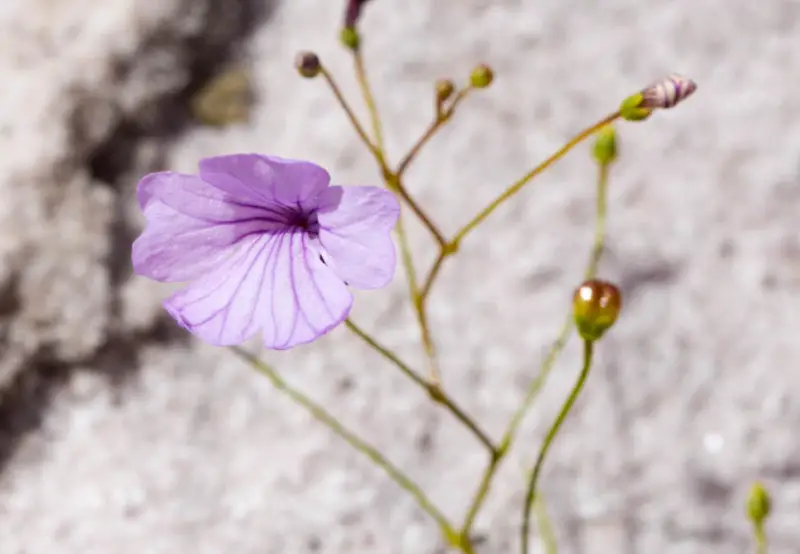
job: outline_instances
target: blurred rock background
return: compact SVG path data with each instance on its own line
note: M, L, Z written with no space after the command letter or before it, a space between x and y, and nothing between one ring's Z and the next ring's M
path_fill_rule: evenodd
M0 8L0 428L0 554L438 553L443 548L436 529L399 488L228 353L196 343L166 318L159 306L169 289L130 275L130 245L143 223L134 200L135 183L143 173L164 168L192 171L199 157L229 152L252 151L316 160L341 183L375 184L379 175L323 83L298 79L291 64L298 49L315 49L362 112L349 58L336 42L344 2L324 0L4 0ZM694 77L700 89L686 104L642 123L619 125L621 158L611 173L609 244L600 275L620 282L625 298L624 317L601 344L591 381L548 460L542 485L564 554L753 552L743 505L751 480L764 478L775 498L768 530L773 554L800 552L800 340L800 56L800 5L795 0L745 1L437 0L433 3L380 0L369 3L362 22L365 52L395 163L430 121L432 81L442 76L464 81L473 65L483 61L495 67L495 85L473 96L409 171L408 184L451 233L486 202L582 128L614 109L622 98L671 70ZM447 389L498 437L557 333L591 245L595 171L585 144L492 217L445 268L431 307ZM265 355L287 378L324 403L419 480L448 515L460 520L486 461L478 443L342 327L312 346ZM523 474L580 367L578 342L571 342L529 418L476 526L485 554L516 552ZM400 272L389 290L359 294L353 317L414 363L422 362ZM247 84L245 111L221 128L198 120L219 97L203 93L214 77L231 70L235 95ZM423 265L434 252L424 229L414 227L410 237Z

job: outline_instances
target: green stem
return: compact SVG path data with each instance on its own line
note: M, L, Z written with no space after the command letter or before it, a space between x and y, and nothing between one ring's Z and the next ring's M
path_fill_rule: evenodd
M757 547L756 550L757 554L767 554L767 541L766 534L764 528L763 523L754 523L754 535Z
M416 372L405 363L393 352L379 343L369 334L351 320L352 319L346 319L345 324L349 330L362 340L370 347L394 365L408 378L427 391L428 389L428 383Z
M537 377L529 388L523 404L515 413L506 432L497 447L497 456L492 457L484 472L477 492L469 509L464 523L462 527L462 537L469 531L486 498L497 470L510 448L517 429L534 399L540 391L558 356L566 343L572 323L571 314L562 329L561 334L549 353Z
M386 159L381 122L375 99L367 78L367 74L361 52L357 48L354 52L354 57L356 77L362 92L373 128L374 137L377 144L371 150L381 170L386 186L400 197L433 236L441 248L446 242L444 235L404 186L399 171L393 172L389 169ZM417 315L422 341L429 364L430 385L438 388L440 380L434 347L423 306L421 308L419 301L420 295L412 256L402 220L399 219L396 229L403 264L405 269L412 305ZM407 158L400 167L407 165Z
M489 437L470 416L465 413L442 389L428 382L401 360L390 350L379 343L369 334L355 324L352 320L348 319L344 322L348 328L368 345L401 370L401 372L426 391L434 401L443 406L466 427L470 430L492 455L496 455L496 448Z
M255 369L268 378L274 387L284 394L294 402L307 410L312 416L325 425L349 444L353 448L361 453L382 469L391 479L414 498L421 509L437 522L447 541L452 544L457 538L457 534L447 519L425 494L420 487L403 472L382 455L377 449L367 443L345 427L333 416L322 407L298 390L287 384L273 368L239 347L233 346L231 350Z
M442 248L447 242L445 236L438 228L414 198L409 194L402 181L397 175L387 170L384 173L384 178L389 189L395 191L414 213L421 222L428 230Z
M584 346L583 365L578 379L571 392L550 429L539 452L528 486L523 512L521 531L522 554L528 554L528 548L530 517L531 508L536 500L536 488L545 457L561 427L583 388L588 376L591 366L593 351L593 342L586 340Z
M522 403L514 413L504 434L498 446L498 459L493 461L487 467L481 481L481 489L488 489L496 471L505 455L510 449L519 427L542 389L555 363L569 340L573 327L573 318L571 310L567 315L555 341L549 350L538 374L528 389ZM606 221L606 192L608 176L607 167L601 166L598 176L598 189L595 233L593 246L586 272L587 278L593 277L604 249ZM474 519L486 497L486 492L477 495L469 511ZM439 270L431 272L422 289L423 295L430 290L431 276L436 274ZM442 264L438 257L434 265L434 269Z
M482 478L474 498L468 510L461 528L461 536L462 542L469 542L469 537L476 518L483 503L491 487L492 480L497 467L502 459L504 453L498 450L497 454L492 456L489 464Z
M449 121L458 106L469 94L473 89L469 87L459 91L451 103L449 107L440 114L437 114L435 118L420 138L414 144L406 155L399 164L395 173L400 178L408 167L428 141Z
M420 295L423 301L427 298L434 282L441 270L445 259L450 251L445 248L441 248L439 253L434 261L433 265L426 278L420 292Z
M402 212L399 217L395 231L397 235L399 244L402 262L405 270L409 292L409 298L413 300L419 293L416 270L411 252L407 234L405 230L402 214Z
M324 67L321 67L321 74L333 93L341 107L342 107L355 130L365 145L381 164L385 168L385 162L383 162L383 155L376 145L370 140L352 109L345 99L340 89L331 75Z
M377 149L385 160L386 155L383 138L382 126L379 114L373 94L368 80L363 58L360 49L354 50L354 61L357 80L360 86L371 119L373 130L373 135L376 143Z
M550 348L538 374L529 387L523 402L515 412L506 431L501 442L501 448L505 447L509 449L525 416L532 406L534 401L542 389L559 356L568 342L574 324L572 313L570 312L563 323L557 338Z
M604 247L607 207L607 188L609 173L609 164L602 162L599 166L596 196L596 208L595 229L594 244L585 276L586 280L595 278L599 263Z
M538 376L532 383L527 392L523 403L514 414L508 429L501 444L512 442L518 428L546 380L555 362L568 341L573 325L573 318L570 310L563 324L556 340L548 353ZM609 174L609 164L600 164L598 174L595 225L595 230L592 249L585 273L585 279L592 279L596 274L598 265L604 251L606 234L607 206L607 186Z
M361 89L364 100L367 106L375 137L376 145L367 140L368 146L373 153L383 174L384 178L388 187L399 195L432 234L439 244L445 244L444 236L415 200L404 187L398 172L393 172L389 169L386 159L386 154L383 143L382 125L373 94L368 81L361 51L356 49L354 56L357 80ZM335 92L339 89L327 73L323 71ZM354 125L359 125L353 116ZM339 103L346 106L342 98ZM362 129L361 135L366 136ZM341 93L336 95L341 98ZM345 107L347 111L353 112Z
M444 261L447 257L457 252L461 241L464 237L494 211L499 205L512 196L531 180L564 156L573 148L601 128L620 116L615 113L581 132L558 151L512 185L491 204L457 232L453 239L448 242L443 243L431 269L423 283L420 294L423 298L428 295L433 284L439 274ZM605 189L608 173L608 164L602 164L600 171L597 216L597 230L595 236L595 247L592 255L594 260L587 269L587 273L594 273L601 254L605 223Z
M540 492L538 498L535 503L535 507L537 522L540 530L541 538L546 554L557 554L558 550L557 541L553 529L551 521L547 513L546 505Z
M498 207L518 192L530 181L563 157L574 147L597 131L620 117L620 112L616 112L580 132L560 149L517 181L510 186L484 209L456 233L452 243L458 245L465 236L482 222Z
M383 141L382 126L372 90L369 84L361 50L355 50L354 55L356 76L370 116L377 146L370 148L381 170L387 188L398 195L433 236L441 248L445 246L446 240L443 234L419 204L409 193L403 184L400 171L392 172L388 167ZM419 301L420 295L411 253L402 220L398 220L396 229L400 248L402 261L405 268L412 305L416 313L420 329L421 338L429 365L429 374L430 386L438 388L440 380L435 351L424 307ZM408 164L407 157L400 167Z
M428 363L428 368L429 382L430 386L441 390L441 382L436 351L427 317L427 307L426 298L419 292L414 299L414 303L423 346Z

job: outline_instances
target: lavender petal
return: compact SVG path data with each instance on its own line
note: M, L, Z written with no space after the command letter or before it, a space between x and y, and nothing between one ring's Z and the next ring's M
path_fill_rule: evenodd
M132 261L135 272L161 282L181 282L200 277L227 259L230 247L242 238L252 234L280 229L283 225L269 212L257 207L245 207L231 203L230 198L194 176L171 172L149 174L139 182L138 191L139 201L147 222L145 229L132 246Z
M396 224L400 213L400 207L393 193L377 187L336 187L328 188L321 196L317 214L320 226L319 241L330 259L332 270L344 281L355 288L364 289L373 289L385 287L394 276L396 264L396 252L390 233Z

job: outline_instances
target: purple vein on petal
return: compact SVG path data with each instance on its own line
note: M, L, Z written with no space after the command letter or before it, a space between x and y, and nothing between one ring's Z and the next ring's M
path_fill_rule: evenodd
M257 253L250 262L248 267L242 274L241 278L239 281L230 297L231 299L227 306L230 307L239 293L243 284L247 279L259 258L259 253ZM230 314L230 309L225 311L218 335L218 339L220 341L224 330L227 326L228 319ZM262 239L255 239L254 244L260 243ZM250 323L252 323L252 311L251 314L251 318ZM259 247L263 249L263 244ZM247 326L244 327L246 330Z
M235 265L230 268L231 270L224 279L204 295L200 297L190 301L185 304L184 308L205 300L216 293L226 285L229 281L234 269L238 268L239 266L243 264L249 255L257 241L253 241L247 248L244 254L234 262ZM198 323L193 323L187 319L186 321L193 326L201 325L211 319L211 317Z
M275 297L276 293L275 289L276 277L279 261L279 259L272 263L271 264L271 281L273 301L270 304L270 309L272 318L273 330L273 334L276 335L278 328L278 321L276 317L275 306L276 306ZM270 253L270 258L273 254L279 257L279 254L274 253L279 252L282 245L285 234L282 233L277 235L277 239L275 242L275 246Z
M291 232L289 235L289 250L287 258L289 265L289 280L291 284L292 298L294 306L293 315L293 322L288 336L282 346L285 347L289 342L296 331L300 316L303 316L309 324L311 326L302 310L299 300L296 288L294 265L293 261L294 249L294 240L295 232Z
M273 259L276 251L278 251L283 237L283 233L274 234L268 241L269 249L267 252L262 252L264 259L263 267L261 271L260 284L256 298L252 305L251 320L256 309L260 307L262 296L265 292L264 282L270 267L273 263ZM275 325L274 302L274 297L271 303L271 313L273 321L273 325ZM274 293L274 279L273 282L273 290L268 292ZM267 245L264 246L266 250Z
M260 306L262 294L264 293L264 288L263 284L270 258L271 253L274 251L274 245L269 243L274 243L274 240L269 240L270 236L261 247L261 251L256 258L263 258L262 261L261 275L258 281L259 285L257 289L256 297L250 305L250 310L248 322L248 328L252 323L255 316L255 312ZM265 252L268 246L270 250Z
M307 323L310 329L312 329L315 334L319 334L319 330L313 325L300 300L295 280L292 278L292 293L299 313ZM305 235L301 239L300 251L306 270L308 270L308 275L309 279L313 284L314 280L312 274L308 266L304 248L306 247L304 239ZM294 273L294 263L292 263L292 273Z
M230 307L242 284L251 270L255 262L258 258L258 254L250 261L248 269L242 272L242 276L239 281L230 297L231 300L226 303L221 307L215 310L207 317L198 322L189 322L192 326L197 327L203 325L213 319L223 311ZM230 279L235 272L231 271L221 284L208 294L187 304L187 306L195 304L199 301L206 299L229 283ZM254 248L259 242L258 238L249 245L245 254L238 265L244 265ZM228 310L225 314L217 339L221 339L222 332L225 328L227 324L227 320L230 310Z

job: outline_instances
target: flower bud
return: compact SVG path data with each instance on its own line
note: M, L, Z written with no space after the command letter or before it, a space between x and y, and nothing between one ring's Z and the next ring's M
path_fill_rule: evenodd
M446 79L442 79L437 81L435 87L437 104L440 105L449 99L453 94L455 90L455 86L452 80Z
M654 109L668 109L673 107L690 96L696 91L697 87L696 83L689 79L678 74L673 73L654 83L641 91L642 97L642 101L639 107Z
M305 51L300 53L296 56L295 63L295 67L300 75L306 78L314 78L320 73L321 69L320 61L317 55L312 52Z
M643 121L650 117L652 113L652 108L640 107L643 101L643 97L642 93L637 93L630 96L623 101L619 109L620 115L624 120L631 121Z
M593 157L602 165L608 165L615 161L617 157L617 145L615 128L611 125L607 125L599 131L593 146Z
M342 28L340 35L340 40L343 45L347 48L353 51L359 50L360 42L360 37L355 27L351 26L346 26Z
M752 487L746 504L748 517L757 525L761 525L769 515L771 510L771 499L767 491L761 482L755 482Z
M470 77L471 86L475 88L486 88L493 82L493 73L492 68L485 64L481 64L472 69Z
M345 13L344 23L344 27L356 28L355 27L361 15L363 6L370 0L348 0Z
M630 121L641 121L647 119L655 109L670 109L693 94L698 87L695 82L676 73L672 73L653 83L639 92L625 99L622 103L620 109L620 114L623 119Z
M579 333L584 340L591 341L597 341L616 321L621 309L621 294L617 287L611 283L595 279L591 279L583 283L575 292L573 300L573 315Z

